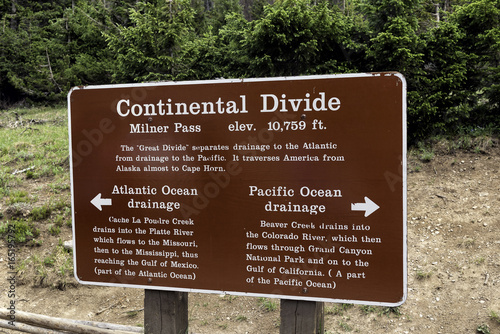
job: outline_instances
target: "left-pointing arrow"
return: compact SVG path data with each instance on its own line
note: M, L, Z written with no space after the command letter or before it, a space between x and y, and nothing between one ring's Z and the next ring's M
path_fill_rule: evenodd
M102 211L102 206L109 206L112 204L112 200L110 199L101 198L101 193L98 194L98 195L94 197L91 201L92 204L101 211Z

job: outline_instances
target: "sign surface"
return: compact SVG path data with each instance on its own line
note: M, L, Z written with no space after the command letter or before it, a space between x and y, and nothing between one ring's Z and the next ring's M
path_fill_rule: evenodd
M70 129L75 275L81 283L198 292L223 293L281 298L394 306L402 304L406 297L406 83L401 74L385 73L320 76L103 86L75 87L68 96Z

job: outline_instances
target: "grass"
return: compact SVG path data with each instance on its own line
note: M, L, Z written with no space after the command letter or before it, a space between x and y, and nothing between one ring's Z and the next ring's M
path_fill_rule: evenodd
M15 190L10 193L7 202L7 204L23 203L27 203L31 202L31 200L26 190Z
M247 317L243 315L239 315L238 317L237 315L236 321L240 322L244 322L248 321L248 318Z
M345 313L344 312L353 307L353 305L352 304L348 304L342 303L344 304L336 304L333 306L329 306L325 307L325 315L332 315L341 316Z
M381 310L381 314L384 315L388 316L392 314L396 315L398 317L402 315L401 310L400 312L400 307L382 307Z
M402 315L399 307L385 307L366 305L362 305L360 308L363 313L367 315L370 314L376 314L380 316L384 315L389 316L392 314L396 315L398 317Z
M72 253L65 251L60 238L63 234L67 236L71 235L71 213L70 194L67 108L40 108L8 110L0 113L0 191L1 207L5 208L1 213L0 236L5 237L10 227L10 233L14 232L14 240L16 244L18 273L19 282L41 286L64 288L72 282Z
M345 332L350 332L354 329L352 327L342 320L340 320L339 323L339 327Z
M490 319L497 323L498 324L500 324L500 317L499 313L496 312L492 310L490 312Z
M34 109L18 109L2 113L2 120L4 127L0 133L0 163L4 166L2 171L5 178L25 177L35 179L66 174L67 170L64 165L68 155L68 132L66 112L65 108L54 109L50 108L36 108ZM19 171L29 169L23 173Z
M363 305L359 308L361 308L361 310L364 314L368 314L377 312L377 308L375 306L369 305Z
M484 153L490 148L494 145L491 134L485 133L479 133L475 135L468 134L464 134L459 136L454 140L449 142L451 146L450 149L453 150L463 150L470 151L476 153Z
M420 271L420 270L416 272L416 277L418 280L422 280L430 278L432 276L432 272L428 272Z
M72 278L73 268L71 252L66 251L62 245L58 245L46 254L34 254L19 263L17 270L20 283L29 284L41 287L51 287L63 290L69 285L72 285Z
M61 230L59 226L55 225L50 225L49 229L48 230L50 234L54 236L58 236L61 232Z
M71 205L68 200L67 202L60 200L53 202L51 201L38 207L33 208L30 215L32 219L37 221L44 220L51 217L52 213L57 212L64 212L65 216L70 214ZM58 217L57 219L62 220L62 217Z
M223 299L228 302L231 303L239 297L232 295L225 294L227 295L224 295Z
M48 219L46 218L50 217L52 211L49 205L45 204L40 207L36 207L32 209L31 214L32 219L38 221Z
M132 318L136 317L139 313L139 311L137 310L132 310L130 311L126 311L125 313L128 318Z
M477 241L473 238L467 237L466 239L465 237L463 241L459 243L459 246L466 248L470 248L474 246L476 242Z
M4 222L0 223L0 236L5 236L7 233L9 224L15 235L14 241L18 244L22 244L30 241L40 236L40 228L36 226L38 225L37 222L48 220L51 216L52 212L57 212L52 224L49 225L48 231L51 235L55 236L59 235L65 222L71 223L70 216L70 204L58 201L58 202L50 204L45 204L39 207L32 208L30 213L28 214L28 218L24 218L26 215L23 208L17 205L14 205L10 208L9 213L12 218ZM66 223L66 227L71 227L71 224ZM20 203L19 201L14 204Z
M488 129L476 129L476 131L462 131L453 136L442 136L440 135L429 138L424 141L417 143L416 147L414 147L410 150L415 154L419 154L422 161L430 161L434 156L433 148L438 150L443 153L448 154L452 154L458 151L466 151L478 154L482 154L487 153L490 149L496 145L497 141L495 138L495 131Z
M261 297L259 297L258 300L260 307L260 308L266 312L273 312L277 310L278 308L278 304L277 302L267 298Z
M420 152L419 159L423 162L429 162L433 160L434 156L434 152L433 151L425 150L425 149Z
M489 326L485 324L481 324L483 325L479 325L476 329L476 332L479 333L485 334L489 334L491 333L490 330Z

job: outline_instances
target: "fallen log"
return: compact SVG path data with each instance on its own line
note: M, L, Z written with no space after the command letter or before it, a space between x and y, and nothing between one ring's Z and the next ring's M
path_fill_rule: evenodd
M71 333L92 334L121 334L142 333L143 329L139 327L135 327L120 325L99 322L76 320L50 317L48 316L25 312L16 310L15 315L15 324L28 324L49 329L55 330L70 331ZM0 309L0 318L3 319L11 320L11 313L5 309Z
M38 334L68 334L65 332L55 331L53 330L42 328L32 326L16 322L14 323L15 325L10 324L9 321L5 320L0 320L0 328L3 328L16 331L25 333Z
M123 325L115 324L100 322L89 321L79 320L69 320L68 318L68 320L79 324L91 326L99 328L112 330L115 331L123 331L127 333L144 333L144 328L140 327L136 327Z

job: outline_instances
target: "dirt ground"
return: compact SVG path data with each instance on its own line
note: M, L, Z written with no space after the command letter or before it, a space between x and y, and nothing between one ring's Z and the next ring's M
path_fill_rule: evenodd
M325 303L325 333L500 333L500 233L500 146L498 140L493 140L488 146L475 152L451 152L448 147L436 145L434 158L425 163L415 153L408 156L408 223L408 299L402 306L396 309ZM67 285L65 289L35 287L31 284L19 284L16 288L16 309L58 317L133 325L143 325L143 290L126 288ZM279 333L279 300L263 300L258 298L189 293L189 333ZM2 269L0 304L2 308L8 306L6 270L7 266L5 242L1 242L0 265ZM25 247L18 250L18 257L26 257L31 248ZM69 227L58 238L66 240L72 239ZM0 333L8 332L0 328Z

